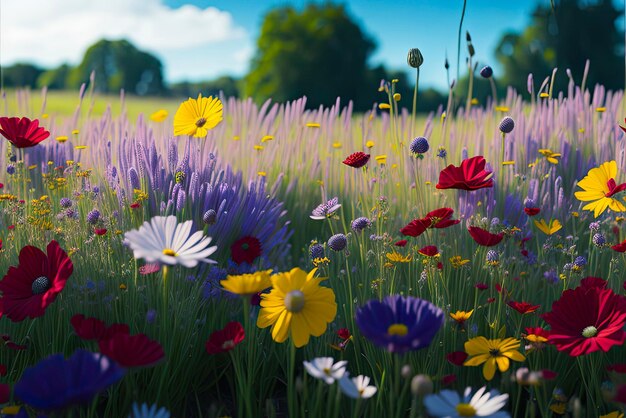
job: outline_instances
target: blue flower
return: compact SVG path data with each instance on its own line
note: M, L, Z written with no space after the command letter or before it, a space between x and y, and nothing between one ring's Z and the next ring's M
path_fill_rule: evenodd
M140 406L133 402L132 409L132 413L128 418L170 418L170 412L163 407L157 410L157 405L155 404L149 407L145 403Z
M444 325L444 314L442 310L431 303L425 300L409 296L392 295L385 298L381 301L377 300L371 300L357 311L355 319L362 335L375 344L391 352L403 353L409 351L417 350L428 346L438 331Z
M26 369L14 389L15 396L34 408L44 410L59 410L73 405L89 403L96 395L118 381L124 376L125 370L105 356L79 349L66 361L62 354L55 354L41 361L34 366Z

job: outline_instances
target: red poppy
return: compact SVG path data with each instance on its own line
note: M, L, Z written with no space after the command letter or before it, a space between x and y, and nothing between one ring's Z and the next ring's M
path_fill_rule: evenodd
M457 352L453 352L446 354L446 360L452 364L458 366L462 366L465 361L468 357L469 356L466 352L462 351L455 351Z
M486 230L475 226L470 226L468 230L471 236L477 244L488 247L496 245L502 241L504 234L502 233L497 234L493 234Z
M430 227L431 221L427 219L414 219L408 224L402 228L401 228L400 232L404 235L408 236L417 237L423 233Z
M476 156L469 159L463 160L460 167L450 165L440 172L439 182L436 186L437 189L458 189L471 191L483 188L493 187L492 172L485 170L486 160L481 156Z
M442 384L447 386L452 384L456 382L457 381L457 377L456 374L450 374L442 377Z
M534 216L540 213L540 208L536 207L531 207L527 208L524 208L524 212L529 216Z
M256 237L250 236L246 236L241 238L231 245L231 258L236 264L240 264L244 262L250 264L258 257L262 254L261 242Z
M36 119L31 121L31 120L25 117L21 118L15 117L0 117L0 133L16 147L19 148L26 148L35 146L50 136L50 132L44 128L39 126L39 121Z
M611 247L614 251L622 253L626 252L626 240L625 240L620 243L612 246Z
M610 290L594 286L590 287L580 286L576 288L564 291L559 299L553 303L551 312L546 313L542 317L551 327L549 343L554 344L559 351L566 351L572 356L577 356L601 350L607 352L613 345L622 345L626 338L626 334L623 329L626 322L626 299Z
M351 334L348 328L342 328L337 331L337 334L341 339L346 340L350 338L351 338Z
M488 289L488 285L485 283L478 283L474 286L479 290L484 290Z
M108 339L119 333L129 334L129 325L116 323L108 327L103 321L93 317L87 318L82 314L77 314L72 317L70 321L72 326L78 337L84 340L95 340Z
M130 208L135 209L141 208L141 204L137 202L133 202L135 203L130 204Z
M23 320L27 317L34 318L44 315L46 309L63 289L67 280L74 270L72 262L56 241L52 240L47 247L47 255L38 248L31 246L23 247L19 255L19 263L17 267L11 266L0 283L0 290L2 294L0 301L0 316L5 315L13 321L18 322Z
M414 220L400 230L401 233L405 235L416 237L422 234L427 228L446 228L460 223L460 220L456 220L450 219L454 212L452 208L441 208L430 212L423 218Z
M6 334L4 334L0 336L0 337L3 341L6 347L13 350L24 350L28 347L25 345L19 345L15 343L11 340L10 336Z
M541 371L541 375L543 379L547 380L551 380L555 379L558 375L558 373L549 369L542 369Z
M419 254L430 257L436 256L439 253L437 247L432 245L431 245L423 247L419 250L418 251Z
M550 332L540 327L525 327L525 333L524 337L528 335L534 335L536 336L545 338L546 340L549 338Z
M105 228L95 228L94 231L95 234L101 236L106 234L107 233L107 229Z
M245 339L245 332L243 326L238 322L233 322L228 323L222 330L219 330L212 333L205 345L206 351L210 354L216 354L230 351Z
M0 384L0 404L3 404L9 402L10 398L10 394L11 390L10 391L10 386L6 384Z
M355 152L347 157L342 163L351 167L358 168L365 166L368 162L371 156L370 154L366 154L363 152Z
M595 287L600 289L604 289L607 285L607 281L603 280L602 278L589 276L581 280L580 286L584 288L590 288Z
M533 305L527 302L523 302L509 301L507 304L511 307L517 311L522 314L525 314L532 313L536 311L540 308L540 305Z
M395 241L394 245L400 247L404 247L409 242L406 240L400 240L396 242Z
M164 358L165 354L162 347L159 342L150 339L144 334L131 335L124 333L117 333L110 338L99 340L99 346L100 352L115 361L121 366L127 368L152 366Z
M624 363L620 364L617 364L607 365L606 368L607 371L612 371L621 374L625 374L626 372L626 364L622 364Z

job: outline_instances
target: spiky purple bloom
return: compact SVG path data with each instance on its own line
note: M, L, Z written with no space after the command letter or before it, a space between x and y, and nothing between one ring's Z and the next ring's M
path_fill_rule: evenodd
M64 208L69 208L71 207L73 203L72 200L66 197L62 198L61 198L59 202L61 207Z
M417 137L412 140L412 141L410 145L410 149L413 154L422 154L426 153L429 149L429 144L428 140L424 137Z
M603 234L599 233L597 233L593 235L592 240L593 244L599 247L601 247L605 245L606 243L606 239Z
M555 284L559 282L559 278L555 270L550 270L543 273L544 280L545 278L549 283L554 284Z
M368 218L364 217L360 217L355 219L351 222L351 229L355 232L360 232L364 230L365 229L370 227L372 223Z
M87 222L93 225L97 223L99 221L101 213L96 209L94 209L87 214Z
M15 173L16 169L15 165L13 164L8 164L6 170L7 174L12 175Z
M147 311L146 316L146 321L148 324L152 324L155 321L157 314L156 310L152 309L151 309Z
M104 355L79 349L66 361L62 354L53 355L41 361L34 366L26 369L14 389L15 396L33 408L46 411L60 410L71 406L89 403L96 395L121 379L126 371Z
M484 66L480 71L480 75L484 78L488 79L488 78L492 77L493 73L493 69L489 66Z
M444 147L440 147L438 148L437 157L438 157L443 159L447 157L447 151Z
M141 185L139 177L139 175L134 167L131 167L128 171L128 178L130 182L131 187L134 189L141 189Z
M487 263L497 263L499 260L499 254L497 251L493 250L489 250L486 255L486 259Z
M211 209L208 209L203 215L202 219L204 224L211 225L215 224L216 222L217 214L215 210Z
M596 221L595 222L591 222L589 225L589 229L594 232L597 232L600 228L600 222Z
M385 297L382 301L376 300L371 300L357 310L355 321L362 335L376 345L394 353L402 353L427 347L444 323L444 312L433 304L425 300L409 296L392 295Z
M325 255L324 247L320 244L318 243L314 243L316 244L312 244L309 248L309 253L311 260L317 259L318 258L323 258Z
M347 237L343 234L339 233L334 235L329 238L327 243L329 247L333 250L338 252L343 250L346 248L347 244Z
M575 266L580 268L586 266L587 262L586 258L582 256L577 256L579 257L576 257L573 263L574 265Z
M514 120L510 117L509 118L508 116L503 118L499 126L499 129L502 133L507 134L513 131L515 124Z
M312 212L310 218L314 220L322 220L333 216L335 213L341 206L338 202L338 198L334 197L328 201L317 206Z

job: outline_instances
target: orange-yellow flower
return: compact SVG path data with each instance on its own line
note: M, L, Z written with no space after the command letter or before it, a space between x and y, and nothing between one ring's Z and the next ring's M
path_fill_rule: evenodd
M619 201L613 198L614 195L626 190L626 183L617 185L615 179L617 172L617 165L615 160L603 163L600 167L592 168L584 178L576 185L584 190L575 192L575 196L578 200L589 203L583 207L583 210L593 211L596 218L604 212L608 208L615 212L622 212L626 211L626 207Z
M204 99L200 93L197 99L190 98L181 104L174 117L174 136L187 135L197 137L205 137L210 129L212 129L222 121L223 117L223 106L220 100L211 96Z
M514 338L498 339L489 340L482 336L468 340L464 345L466 353L470 356L464 363L465 366L478 366L484 363L483 370L483 375L485 379L489 381L493 379L497 367L502 372L508 371L510 364L510 360L522 362L526 358L518 350L520 346L520 340Z

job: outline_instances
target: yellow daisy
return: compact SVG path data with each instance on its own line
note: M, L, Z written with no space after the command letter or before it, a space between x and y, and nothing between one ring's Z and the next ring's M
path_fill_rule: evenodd
M538 152L545 157L548 162L552 164L558 164L559 160L557 160L557 157L563 156L559 153L555 153L553 152L549 149L539 149Z
M394 252L386 254L386 258L390 261L396 263L407 263L411 261L412 260L412 256L410 255L404 256L399 253L394 251Z
M575 192L575 196L578 200L589 203L583 207L583 210L593 211L596 218L604 212L608 208L615 212L622 212L626 211L626 207L620 202L612 197L616 194L626 190L626 184L617 185L615 179L617 172L617 165L615 160L603 163L600 167L592 168L584 178L576 185L584 190Z
M260 303L261 307L257 321L257 326L261 328L271 327L271 334L274 341L282 343L290 336L293 343L297 348L308 344L311 335L320 336L327 330L327 324L333 321L337 312L337 306L334 292L329 288L320 286L321 281L325 278L314 278L317 268L307 273L299 268L295 268L288 272L276 274L271 277L273 287L270 293L261 295L262 299Z
M497 367L501 372L508 371L510 364L510 360L521 362L525 360L525 356L521 354L518 350L520 346L520 341L514 338L499 339L487 340L483 335L469 340L464 345L466 353L470 356L464 363L465 366L478 366L484 363L483 370L483 375L485 379L489 381L493 379Z
M539 220L541 221L534 220L534 225L542 232L547 235L551 235L562 229L562 225L561 225L560 221L555 219L551 220L549 224L543 219Z
M468 312L464 311L460 311L458 310L454 313L450 312L450 317L458 323L458 324L463 325L465 321L467 321L471 316L474 310L472 308L472 310Z
M165 121L168 115L167 111L163 109L160 109L152 114L150 117L151 120L155 122L161 122Z
M174 136L187 135L197 137L205 137L210 129L212 129L222 121L223 117L223 106L220 100L211 96L204 99L200 93L197 99L190 98L181 104L174 117Z
M219 281L220 283L225 290L232 293L243 296L250 296L271 287L271 280L270 276L271 270L267 270L263 271L258 271L252 274L232 275L228 275L226 280Z

